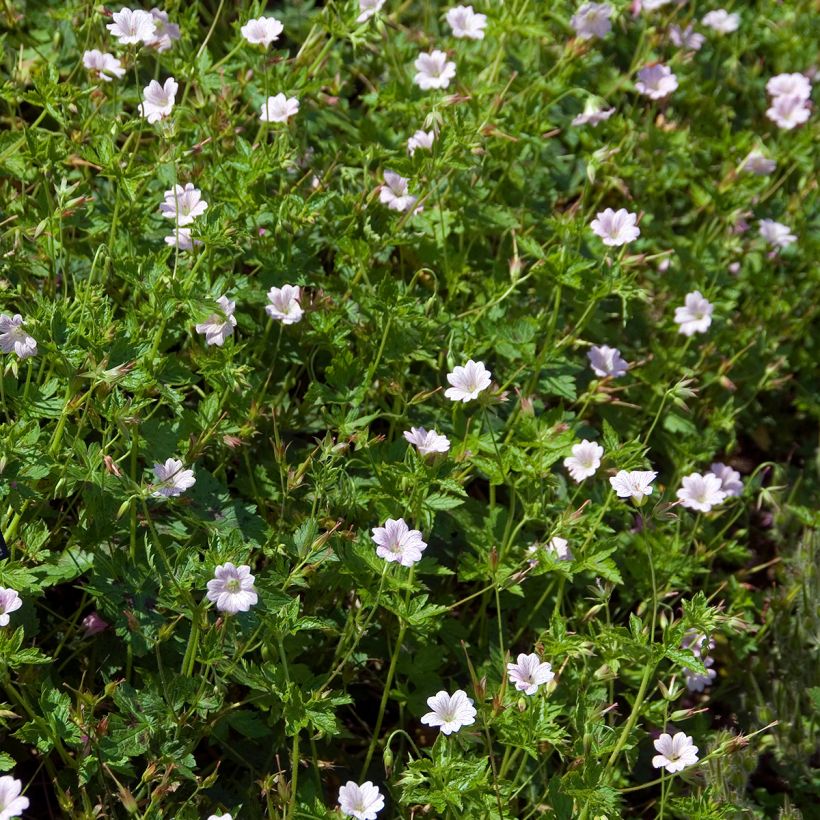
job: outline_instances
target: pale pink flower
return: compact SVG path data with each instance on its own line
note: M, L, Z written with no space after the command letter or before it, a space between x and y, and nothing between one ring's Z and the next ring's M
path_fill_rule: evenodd
M153 8L150 13L155 23L155 33L153 37L145 41L147 45L152 47L159 52L164 52L169 50L172 46L174 41L179 40L181 35L179 25L170 23L168 13L157 8Z
M452 696L444 690L440 690L437 694L427 699L427 704L431 711L427 713L421 718L421 722L432 727L439 727L443 734L448 735L454 732L458 732L461 727L474 724L477 711L473 705L473 700L467 696L465 692L459 689L454 692Z
M706 675L683 667L683 672L686 686L689 692L703 692L706 687L711 685L717 676L717 672L712 668L714 665L714 658L707 656L700 660L706 668Z
M234 316L235 303L223 295L216 300L221 310L220 314L214 313L209 316L205 322L196 324L195 328L197 333L205 335L207 345L222 346L227 338L232 334L237 322Z
M143 10L132 10L128 8L123 8L118 12L113 12L112 17L113 22L105 26L118 40L122 45L135 44L140 42L147 43L155 36L156 24L151 14Z
M83 55L83 64L85 68L102 80L106 82L110 82L115 78L120 78L127 72L122 66L120 60L111 54L102 52L96 49L85 51Z
M805 99L796 95L776 96L772 101L771 107L766 110L767 117L778 125L781 129L791 130L807 121L810 116L810 110Z
M673 92L678 86L677 78L668 66L660 64L643 67L638 73L638 79L635 84L637 91L653 100L663 99Z
M445 396L453 401L461 401L465 403L478 397L479 393L488 388L491 382L491 372L487 370L482 362L476 362L470 359L464 366L456 366L453 371L446 376L451 387L445 390Z
M771 174L776 169L776 163L774 160L767 158L764 154L759 151L751 151L740 166L740 170L760 176Z
M534 695L540 686L551 682L555 677L550 663L541 661L538 655L532 653L528 654L520 653L517 657L517 663L507 663L508 677L510 682L518 690L529 696Z
M583 4L571 18L570 24L579 39L584 40L595 38L602 38L609 34L612 28L610 18L613 12L612 7L607 3L588 2Z
M572 552L569 548L567 540L558 536L554 536L546 545L546 550L554 555L554 557L562 561L571 561L573 558Z
M300 303L301 295L299 286L285 285L281 288L272 287L267 294L270 304L266 306L265 310L270 317L288 325L300 322L304 312Z
M617 211L608 208L598 213L590 225L594 233L601 238L604 244L608 246L620 246L635 240L640 234L640 230L637 226L637 214L629 212L622 208Z
M595 97L588 97L585 105L584 112L578 115L572 120L571 125L576 126L588 125L595 127L600 123L609 119L615 112L615 108L604 108L600 99Z
M139 106L140 114L146 118L149 123L155 123L170 115L175 103L175 96L179 86L173 77L168 77L162 86L158 81L153 80L143 89L143 101Z
M0 586L0 627L7 626L10 621L9 613L13 612L21 608L22 604L22 600L17 592L12 589Z
M160 204L160 210L163 217L177 220L176 224L181 227L191 224L195 219L203 214L208 207L208 203L202 199L201 191L191 183L187 183L184 187L180 185L176 185L171 189L164 192L165 201Z
M25 323L20 314L9 316L5 314L0 314L0 350L5 353L14 352L21 360L37 355L37 341L22 328Z
M218 815L214 814L209 816L206 820L233 820L231 813L224 813L226 814Z
M713 506L721 504L726 499L726 494L722 489L722 482L718 477L711 473L702 474L692 473L682 479L682 486L678 490L676 495L684 507L701 512L710 512Z
M408 193L408 187L409 179L387 169L384 173L384 183L379 189L379 200L390 209L401 212L406 212L413 209L418 198Z
M356 820L376 820L378 813L384 808L385 800L379 789L371 781L367 781L360 785L349 779L340 789L338 800L343 815L356 818Z
M766 88L767 92L773 97L790 96L795 96L804 101L808 100L811 95L811 82L808 77L800 73L782 73L771 78L767 81Z
M702 24L710 28L720 34L725 34L733 32L737 30L740 24L740 16L735 13L731 13L723 9L718 9L708 12L702 19Z
M447 88L456 74L456 63L447 60L447 54L440 50L433 50L432 52L420 54L415 61L414 65L417 72L414 77L414 83L424 90Z
M640 504L644 498L654 492L651 483L658 476L656 471L632 471L620 470L615 476L610 478L610 483L619 498L630 498Z
M639 10L648 11L653 11L662 7L673 1L671 0L642 0L638 0L638 6Z
M584 439L581 443L574 445L571 450L571 456L566 457L563 462L564 466L576 482L580 482L586 478L593 476L600 466L602 457L605 449L597 443Z
M659 753L652 758L652 765L656 768L664 768L670 773L675 773L698 762L698 747L694 746L692 738L683 732L678 732L673 737L664 732L654 743L655 750Z
M431 150L436 136L433 130L426 132L423 130L417 130L408 140L408 152L412 157L417 149L427 150Z
M261 107L260 120L264 122L286 123L289 119L293 117L298 113L300 106L298 99L294 97L288 98L281 92L276 95L268 97L266 102Z
M716 476L721 482L721 488L727 497L740 496L743 491L743 483L739 472L733 469L729 466L723 463L711 463L710 473Z
M670 41L677 47L696 51L699 51L706 39L704 35L694 31L692 24L683 29L676 25L671 26L669 32Z
M619 349L610 347L606 345L601 346L592 346L587 354L590 365L596 375L602 378L606 377L617 378L625 375L630 365L622 358Z
M475 12L471 5L460 5L449 10L446 15L446 20L456 38L464 38L476 40L480 40L484 38L487 21L486 15Z
M183 462L169 457L164 464L155 463L153 469L157 486L152 495L156 497L178 497L196 483L193 470L184 468Z
M22 782L8 775L0 776L0 820L10 820L13 818L20 817L29 806L30 801L27 797L21 796L22 788Z
M761 237L774 247L781 248L785 247L797 241L797 237L793 234L788 226L770 219L764 219L759 221L759 232Z
M388 518L383 527L372 528L372 540L377 545L376 554L388 562L397 562L406 567L410 567L420 560L427 544L423 541L421 531L409 528L402 517L396 520Z
M164 242L172 247L176 247L182 251L188 251L192 250L194 246L202 245L202 241L198 239L194 239L189 228L178 228L172 233L164 238Z
M91 636L106 630L110 625L102 619L98 612L94 611L88 615L82 620L81 625L83 627L86 636Z
M680 325L679 332L687 336L691 336L695 333L705 333L711 325L714 306L697 290L686 295L684 305L675 309L674 322Z
M421 456L426 456L431 454L446 453L450 448L450 441L446 436L438 434L435 430L428 431L423 427L411 427L410 431L404 431L403 436L409 443L415 446Z
M263 16L258 18L249 20L240 30L243 37L250 43L256 45L261 45L267 49L269 45L277 40L283 31L284 27L282 23L276 18Z
M215 568L214 578L207 582L207 589L206 598L215 604L218 610L232 614L249 611L258 601L258 596L254 586L254 576L250 574L250 568L247 564L236 567L232 562L228 562Z
M359 5L360 13L357 18L356 22L362 23L368 20L381 10L384 5L386 0L359 0Z

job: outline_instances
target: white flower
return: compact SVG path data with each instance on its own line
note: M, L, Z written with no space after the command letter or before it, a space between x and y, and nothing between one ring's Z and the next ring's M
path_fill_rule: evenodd
M179 40L181 35L179 26L169 22L169 18L168 13L157 8L153 8L150 13L155 23L155 33L153 37L145 41L146 44L154 48L159 52L164 52L170 49L174 41Z
M716 476L721 481L721 488L727 497L740 496L743 491L743 483L740 476L740 473L724 463L719 462L711 464L710 473Z
M662 7L672 1L670 0L643 0L642 4L638 4L640 8L645 11L652 11Z
M250 568L247 564L236 567L232 562L228 562L215 568L214 578L208 581L206 598L215 604L219 611L235 614L239 612L247 612L258 600L258 596L254 587L254 576L250 574Z
M635 85L638 92L649 97L654 100L662 99L672 93L678 86L677 78L668 66L660 64L643 67L638 73L638 80Z
M20 314L9 316L5 314L0 314L0 350L5 353L13 352L22 360L37 354L37 342L22 327L25 323Z
M83 52L83 64L85 68L94 74L100 79L106 82L111 82L115 77L120 78L127 72L122 66L120 60L113 55L94 49Z
M740 170L760 176L771 174L776 169L776 162L766 157L759 151L751 151L740 166Z
M703 474L693 473L682 479L682 485L676 495L684 507L701 512L710 512L713 506L721 504L726 499L726 494L722 489L722 481L712 473Z
M764 219L759 221L759 230L760 236L770 244L780 248L785 247L797 240L797 237L793 234L788 226L770 219Z
M612 348L607 345L600 346L592 346L587 354L590 365L596 375L602 378L605 377L617 378L622 376L627 372L629 365L622 357L618 348Z
M304 312L300 303L301 295L299 286L285 285L281 288L272 287L267 294L270 304L264 309L271 318L278 320L287 325L294 324L300 321Z
M210 315L205 322L196 324L195 328L197 332L206 336L206 344L222 346L227 338L232 334L237 322L234 316L235 303L223 295L216 300L222 311L222 315L215 313Z
M488 388L491 382L491 372L487 370L482 362L476 362L470 359L464 366L456 366L453 371L446 376L451 387L445 390L445 396L453 401L461 401L465 403L478 397L479 393Z
M151 494L155 497L177 497L196 483L193 470L184 468L182 461L170 458L163 464L155 463L153 469L156 480L160 486Z
M610 19L613 9L609 4L589 2L582 5L571 19L570 24L575 31L579 39L584 40L595 38L603 38L610 32L612 27Z
M574 126L588 125L595 127L601 122L608 120L615 112L615 108L603 108L602 101L598 98L588 96L583 113L576 116L571 123Z
M133 44L140 42L147 43L155 36L156 24L151 14L143 10L134 10L123 8L118 12L113 12L112 17L113 23L107 24L106 28L124 45Z
M808 77L800 73L782 73L771 78L767 81L766 88L767 92L773 97L788 96L795 96L805 101L809 99L811 95L811 82Z
M706 687L711 685L713 681L717 676L717 672L712 667L715 660L708 656L701 659L706 669L706 674L704 675L686 668L683 669L686 687L691 692L703 692Z
M421 718L421 722L432 727L440 727L441 732L447 735L457 731L463 726L474 724L477 712L473 705L473 700L467 696L465 692L459 689L450 696L446 691L442 690L427 699L427 705L432 711L428 712Z
M417 130L408 140L408 152L412 157L417 149L431 150L435 139L435 131L426 132L423 130Z
M446 436L438 434L435 430L428 431L423 427L411 427L410 431L403 431L404 438L411 444L415 445L418 451L421 456L426 456L430 454L445 453L450 449L450 441Z
M572 454L564 459L563 464L575 481L579 482L595 474L601 463L601 459L604 453L603 447L591 441L584 439L581 443L574 445L571 450Z
M418 198L408 193L408 187L409 179L387 169L384 173L384 183L379 189L379 200L392 210L403 212L413 209Z
M651 483L658 476L656 471L632 471L620 470L615 476L610 478L610 483L619 498L631 498L639 503L643 501L644 497L649 495L654 491Z
M177 220L176 224L181 227L191 224L195 219L203 214L208 207L208 203L202 199L201 191L191 183L187 183L184 188L180 185L175 185L173 189L164 192L165 201L159 205L163 217Z
M12 589L0 586L0 627L8 625L10 621L9 613L18 610L22 605L22 601L18 593Z
M347 816L357 818L357 820L375 820L378 814L384 807L385 803L384 798L379 789L371 781L367 781L360 785L349 779L340 789L338 801L343 814Z
M798 95L789 95L785 96L778 96L773 99L771 107L766 110L767 117L783 129L790 130L807 121L810 115L810 110L807 105L807 101Z
M387 519L383 527L372 528L372 540L377 545L376 554L388 562L397 562L406 567L412 566L420 560L427 545L423 540L420 531L409 528L404 519Z
M276 18L263 16L258 18L249 20L240 30L242 35L249 43L262 45L267 49L271 43L278 39L284 28L283 24Z
M165 243L173 247L177 247L182 251L191 251L195 245L201 245L202 241L192 237L190 228L177 228L174 233L169 235L164 238Z
M669 32L669 37L673 45L694 51L698 51L702 46L706 38L702 34L695 32L693 26L689 24L684 30L676 25L671 25Z
M712 314L714 306L697 290L686 295L684 305L675 309L674 322L680 325L679 332L687 336L691 336L695 333L704 333L710 327L712 320Z
M431 52L420 54L415 61L414 65L417 72L414 77L414 81L422 90L439 89L447 88L457 72L455 62L448 61L446 53L440 50L435 50Z
M664 732L654 743L655 750L660 753L652 758L652 765L656 768L665 768L669 773L674 773L698 762L697 752L699 747L694 746L692 739L683 732L678 732L673 737Z
M285 123L290 118L294 116L298 113L300 106L298 99L294 97L288 98L282 92L276 95L268 97L266 102L261 107L260 120L264 122L272 122Z
M702 19L702 24L721 34L725 34L733 32L737 30L740 24L740 16L735 13L730 13L723 9L717 9L706 14Z
M24 811L28 808L30 800L26 797L21 795L22 787L22 782L8 775L5 775L0 778L0 820L11 820L11 818L20 817Z
M449 10L446 15L446 20L456 38L465 38L479 40L484 38L484 31L487 21L486 15L474 12L472 5L464 6L460 5Z
M562 561L571 561L573 558L571 551L569 548L567 540L558 536L554 536L546 545L546 550L554 555L554 557Z
M221 815L210 815L206 820L233 820L231 813L226 813Z
M640 234L640 230L637 226L637 214L629 212L622 208L617 211L608 208L598 213L590 225L594 233L601 238L604 244L608 246L620 246L635 240Z
M515 664L511 663L506 664L510 683L514 684L516 689L527 695L532 695L536 693L540 685L551 682L555 676L552 671L551 664L546 662L541 662L539 656L533 653L528 654L520 653Z
M382 9L386 0L359 0L359 5L360 13L357 18L356 22L363 23L369 19Z
M139 106L140 114L148 119L148 123L155 123L171 114L175 101L175 96L179 86L173 77L169 77L162 86L157 80L152 80L143 91L143 101Z

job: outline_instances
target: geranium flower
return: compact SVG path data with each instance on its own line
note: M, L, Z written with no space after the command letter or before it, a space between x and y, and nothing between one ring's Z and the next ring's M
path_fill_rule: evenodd
M632 498L636 503L641 503L645 497L651 494L653 490L651 483L658 476L656 471L632 471L620 470L615 476L610 478L610 483L619 498Z
M554 555L554 557L562 561L571 561L573 557L567 540L558 536L554 536L546 545L546 550Z
M299 286L285 285L280 288L272 287L267 294L270 304L266 306L265 310L270 317L288 325L300 322L304 312L300 303L301 295Z
M593 476L600 466L602 457L605 449L597 443L584 439L581 443L574 445L571 450L572 454L564 459L563 464L575 481L580 483L583 479Z
M415 446L421 456L426 456L431 454L446 453L450 448L450 441L446 436L438 434L435 430L428 431L423 427L411 427L410 431L404 431L403 436L409 443Z
M702 333L707 331L711 324L714 306L697 290L686 295L684 305L675 309L674 322L680 325L679 332L687 336L691 336L695 333Z
M285 26L276 18L263 16L258 18L249 20L240 30L243 37L251 44L264 46L267 49L271 43L277 41Z
M175 101L175 95L179 86L173 77L169 77L162 86L157 80L153 80L143 89L143 101L139 106L140 114L146 118L149 123L155 123L171 114Z
M157 8L153 8L150 13L155 23L155 32L153 37L145 41L147 45L154 48L159 52L163 52L167 51L171 48L174 41L179 40L181 35L179 26L173 23L170 23L168 13Z
M733 32L738 29L740 22L740 16L735 13L730 13L722 8L708 12L702 19L702 24L721 34L725 34Z
M610 347L606 345L600 346L592 346L587 354L591 367L596 375L602 378L605 377L617 378L622 376L627 372L629 365L622 357L619 349Z
M122 66L120 60L111 54L102 52L96 49L85 51L83 55L83 64L85 68L94 74L100 79L106 82L110 82L115 78L120 78L127 72Z
M691 670L687 668L683 668L683 672L686 686L689 692L703 692L706 687L710 686L717 676L717 672L713 669L714 661L712 657L708 656L701 659L706 669L706 674L702 674Z
M550 663L540 661L539 656L533 653L528 654L520 653L517 657L517 662L506 664L510 683L514 684L515 688L527 695L532 695L536 693L540 685L551 682L555 677Z
M608 208L598 213L590 225L594 233L601 238L604 244L608 246L620 246L635 240L640 234L640 230L637 226L637 214L629 212L622 208L617 211Z
M155 497L177 497L196 483L193 470L184 468L183 462L169 457L164 464L155 463L153 469L156 481L160 486L151 494Z
M439 727L442 733L446 735L459 731L462 726L474 724L477 711L473 705L473 700L467 696L465 692L459 689L454 692L452 696L444 690L440 690L437 694L427 699L427 704L431 711L427 713L421 718L421 722L432 727Z
M214 814L209 816L206 820L233 820L231 813L224 813L226 814L218 815Z
M655 750L660 754L653 756L652 764L656 768L665 768L669 773L674 773L698 762L698 747L694 746L692 738L683 732L678 732L673 737L664 732L654 743Z
M695 32L693 26L689 24L684 30L676 25L671 25L669 32L669 37L673 45L694 51L698 51L702 46L705 41L705 36L699 33Z
M221 314L213 313L207 318L205 322L196 324L195 328L197 333L205 335L207 345L213 345L222 346L227 338L232 334L237 322L234 316L235 303L223 295L216 300L222 310Z
M421 531L409 528L404 519L387 519L383 527L372 528L372 540L377 545L376 554L388 562L397 562L406 567L412 566L421 559L422 553L428 545L422 539Z
M202 199L201 191L191 183L187 183L184 187L176 184L173 189L164 192L165 201L159 205L163 217L177 220L176 224L181 227L191 224L195 219L203 214L208 207L208 203Z
M692 473L682 479L682 486L677 492L677 496L683 506L701 512L710 512L713 506L721 504L727 496L722 489L722 483L720 479L711 473L704 474Z
M666 5L673 0L642 0L640 8L645 11L653 11Z
M359 0L359 7L360 13L357 18L356 22L363 23L372 17L382 9L386 0Z
M250 568L247 564L236 567L232 562L228 562L215 568L213 579L207 582L207 589L206 598L215 604L218 610L232 614L249 611L258 601L258 596L254 587L254 576L250 574Z
M439 50L420 54L415 61L414 65L417 72L414 77L414 81L422 90L439 89L447 88L456 73L456 63L447 60L446 52Z
M384 173L384 183L379 189L379 200L393 211L406 212L414 208L418 198L408 193L408 187L409 179L387 169Z
M192 237L190 228L178 228L174 232L164 238L165 243L182 251L191 251L195 245L201 245L202 241Z
M367 781L360 785L349 779L340 789L338 800L342 813L346 816L355 818L359 820L375 820L379 812L384 808L385 800L379 789L371 781Z
M13 352L22 360L37 354L37 341L22 328L25 323L20 314L9 316L5 314L0 314L0 350L5 353Z
M721 481L721 488L727 497L740 496L743 491L743 483L740 476L740 473L724 463L719 462L711 464L710 473L716 476Z
M578 115L572 120L571 125L576 126L588 125L595 127L600 123L609 119L615 112L615 108L604 108L600 99L595 97L588 97L585 105L584 112Z
M21 796L22 786L22 782L8 775L0 776L0 820L10 820L13 818L20 817L29 806L30 801L27 797Z
M635 84L637 91L653 100L658 100L664 98L673 92L678 86L677 78L668 66L660 64L643 67L638 73L638 79Z
M147 43L155 36L156 24L151 14L143 10L132 10L128 8L123 8L119 11L112 14L112 23L107 24L106 28L116 37L121 44L126 45L140 42Z
M471 5L464 6L460 5L449 10L446 15L446 20L456 38L466 38L476 40L480 40L484 38L487 21L486 15L475 12Z
M10 621L9 613L18 610L22 605L22 601L18 593L12 589L0 586L0 627L7 626Z
M87 637L92 636L106 630L110 625L101 618L98 612L94 611L85 617L81 623Z
M606 3L587 2L582 5L571 19L570 24L579 39L584 40L595 38L602 38L609 34L612 28L610 18L613 12L612 7Z
M782 73L771 78L767 81L766 88L767 92L773 97L788 96L795 96L805 101L809 99L811 95L811 82L808 77L800 73Z
M779 248L785 247L797 240L797 237L793 234L788 226L770 219L764 219L759 221L759 230L760 236L770 244Z
M417 149L431 150L436 136L433 130L426 132L423 130L417 130L408 140L408 152L412 157Z
M740 170L760 176L768 175L774 171L776 167L776 162L766 157L759 151L751 151L740 166Z
M261 107L260 120L264 122L272 122L285 123L292 117L298 113L300 106L299 100L295 97L287 98L282 92L276 95L268 97L266 102Z
M445 396L453 401L461 401L465 403L478 397L479 393L488 388L491 382L491 372L485 368L483 362L476 362L470 359L464 366L456 366L453 371L446 376L451 387L445 390Z
M810 110L805 99L796 95L776 96L772 102L771 107L766 110L767 117L778 125L781 129L791 130L807 121L810 115Z

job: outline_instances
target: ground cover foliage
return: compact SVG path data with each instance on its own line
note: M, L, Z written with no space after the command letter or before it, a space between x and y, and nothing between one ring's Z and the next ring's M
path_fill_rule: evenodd
M766 83L783 72L811 76L818 46L816 11L809 0L734 3L740 25L704 24L715 3L612 3L611 32L584 38L573 2L476 0L484 37L456 37L447 3L415 0L255 3L169 2L167 41L123 43L109 27L119 5L13 0L3 5L0 159L0 311L4 315L0 415L0 527L7 543L0 566L6 624L0 627L0 773L23 784L28 817L320 818L355 812L343 784L370 781L385 799L379 818L810 817L816 806L817 604L816 548L817 424L815 121L779 123L812 104L766 115L779 98ZM716 464L737 470L743 487L720 491L693 503L683 480ZM455 732L439 731L426 700L442 690L472 698ZM607 245L591 223L609 208L636 214L640 235ZM421 558L373 542L388 519L401 519L423 539ZM693 739L698 759L674 774L652 760L678 731ZM416 58L438 48L456 69L443 88L428 88ZM601 462L577 482L563 463L583 439L603 447ZM620 470L657 473L642 501L617 495L611 481ZM517 687L507 668L523 653L551 666L540 685ZM672 70L678 86L656 100L636 86L655 62ZM484 363L493 383L452 399L467 360ZM234 595L214 574L227 564L250 567L255 589ZM261 14L280 19L284 30L265 47L240 31ZM415 426L448 440L426 455L403 435ZM172 190L189 183L202 194L183 220ZM695 290L713 307L686 323L678 310ZM103 77L83 55L94 49L118 58ZM142 89L175 78L173 107ZM593 361L603 344L618 349L629 368Z

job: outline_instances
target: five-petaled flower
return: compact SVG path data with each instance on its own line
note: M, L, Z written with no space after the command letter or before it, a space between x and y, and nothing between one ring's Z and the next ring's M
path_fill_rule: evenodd
M630 365L622 357L619 349L611 347L607 345L600 346L592 346L588 352L587 357L590 363L591 368L596 375L602 378L606 377L617 378L625 375Z
M433 130L426 132L423 130L417 130L408 140L407 146L409 154L413 156L416 150L420 149L427 150L431 150L436 136Z
M612 29L610 18L613 12L612 7L607 3L588 2L583 4L571 18L570 24L575 31L578 38L582 40L605 37Z
M593 476L600 466L604 450L602 446L594 442L584 439L581 443L573 445L570 456L566 457L562 463L576 482L580 482L584 479Z
M274 96L269 96L266 101L261 107L260 120L264 122L285 123L299 112L300 104L298 99L294 97L288 98L285 94L281 92Z
M421 718L421 722L432 727L439 727L441 732L446 735L456 732L461 728L474 723L477 712L473 705L473 700L467 696L465 692L459 689L451 696L445 690L441 690L427 699L427 704L431 711L427 713Z
M725 34L733 32L737 30L740 24L740 16L736 13L731 13L722 8L708 12L702 19L702 24L720 34Z
M178 40L181 36L179 26L169 22L169 18L168 13L157 8L153 8L150 13L155 23L155 34L144 43L159 52L164 52L170 49L174 41Z
M21 796L22 788L22 782L8 775L0 776L0 820L10 820L14 818L22 816L23 812L28 808L30 802L27 797Z
M18 610L22 605L22 601L18 593L12 589L0 586L0 627L8 625L10 621L9 613Z
M185 469L182 460L169 458L163 463L155 463L153 467L157 487L151 494L155 497L177 497L195 484L196 480L192 469Z
M386 205L389 209L401 212L406 212L414 208L418 198L408 193L408 187L409 179L387 169L384 173L384 184L379 187L379 196L380 202Z
M770 219L764 219L759 221L759 230L760 236L770 244L778 248L783 248L796 241L797 237L793 234L788 226Z
M116 37L121 44L126 45L140 43L147 43L155 37L156 31L156 22L151 14L143 10L132 10L128 8L123 8L119 11L112 14L112 23L107 24L106 28Z
M653 100L663 99L673 92L679 86L676 76L667 65L659 64L643 67L638 73L638 79L635 84L637 91Z
M149 123L155 123L170 115L174 106L176 93L179 86L173 77L168 77L162 85L156 80L152 80L143 90L143 101L139 106L140 114L147 119Z
M620 470L615 476L610 478L610 483L619 498L631 498L637 503L642 503L645 496L649 495L654 491L651 483L658 476L656 471L632 471Z
M386 0L359 0L359 10L360 12L356 20L359 24L365 22L379 12L385 4Z
M109 53L105 53L95 49L84 51L83 58L83 64L85 68L100 79L106 82L110 82L116 78L121 78L126 72L119 59Z
M740 473L724 463L719 462L712 463L709 472L717 477L721 483L721 488L727 497L740 496L743 491L743 483L740 476Z
M207 345L222 346L227 338L232 334L237 322L234 316L235 303L223 295L216 300L222 313L213 313L204 322L196 324L195 328L197 333L205 335Z
M9 316L5 314L0 314L0 350L5 353L13 352L22 360L37 354L37 341L22 328L25 323L20 314Z
M594 127L610 118L615 112L615 108L604 108L603 101L596 97L590 96L586 101L583 113L576 116L570 123L574 126L590 125Z
M283 31L284 26L277 18L263 16L248 21L240 30L242 35L249 44L260 45L267 49L271 43L277 40Z
M446 389L444 395L453 401L467 402L477 398L479 394L491 385L491 372L485 368L483 361L476 362L471 359L463 366L456 366L453 371L446 376L451 387Z
M711 324L714 306L697 290L686 295L684 305L676 308L674 322L680 325L679 332L687 336L691 336L695 333L702 333L707 331Z
M682 479L682 485L677 492L677 497L683 506L701 512L710 512L713 506L721 504L726 499L726 494L722 488L722 482L717 476L710 472L705 474L692 473Z
M771 107L766 110L766 116L784 130L791 130L807 121L810 115L810 110L805 99L797 95L776 96L772 101Z
M300 286L284 285L280 288L272 286L267 295L269 302L265 309L270 317L287 325L293 324L300 321L304 312L300 303L301 295Z
M420 455L425 456L432 454L445 453L450 449L450 441L446 436L439 434L434 430L427 430L423 427L411 427L410 431L404 431L403 436L409 443L415 445Z
M414 83L424 90L447 88L456 73L456 63L447 60L447 54L440 50L433 50L432 52L420 54L415 61L414 65L417 72L414 77Z
M673 737L667 733L663 733L654 743L655 750L659 753L652 758L652 765L656 768L665 768L668 772L673 773L680 771L688 766L694 765L698 760L698 747L693 744L692 737L688 736L683 732L677 732Z
M670 41L677 47L689 49L693 51L698 51L702 46L705 41L705 36L695 31L691 24L682 29L676 25L671 26L669 32Z
M216 567L214 573L214 578L208 581L206 597L210 601L214 603L219 611L234 614L238 612L246 612L258 602L258 596L254 586L254 576L250 574L250 566L241 564L238 568L231 561Z
M427 544L423 541L421 531L409 528L402 517L396 520L388 518L383 527L376 527L372 529L372 541L377 545L376 554L388 562L397 562L406 567L410 567L420 560Z
M760 176L764 176L772 173L776 167L776 161L768 158L761 152L756 150L749 153L741 165L740 170Z
M177 226L174 232L164 238L165 243L182 251L191 251L195 245L201 245L202 241L192 237L190 228L181 228Z
M471 5L459 5L447 11L446 19L456 38L463 38L479 40L484 38L484 31L487 21L486 15L475 12Z
M340 789L338 800L343 815L356 818L356 820L376 820L377 814L384 808L385 800L378 787L368 780L360 785L349 779Z
M534 695L540 686L551 682L555 677L550 663L541 661L538 655L534 653L527 654L521 653L517 656L517 662L506 664L510 683L514 684L515 688L527 695Z
M195 219L203 214L208 207L208 203L202 199L201 191L191 183L187 183L184 187L176 184L173 189L164 192L165 201L160 204L160 210L163 217L177 220L176 224L181 227L191 224Z
M794 96L803 101L809 100L811 93L811 82L808 77L800 73L782 73L771 78L767 81L766 88L767 92L774 98L786 96Z
M620 246L635 240L640 234L640 230L637 226L637 214L622 208L617 211L608 208L598 213L590 225L594 233L601 238L604 244L608 246Z

